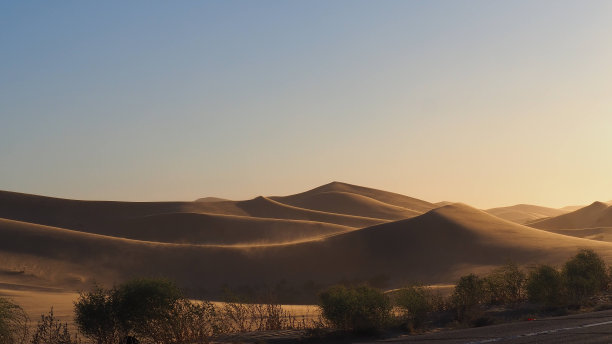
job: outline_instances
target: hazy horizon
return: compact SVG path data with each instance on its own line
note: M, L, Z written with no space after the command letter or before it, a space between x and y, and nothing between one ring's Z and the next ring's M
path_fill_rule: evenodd
M65 198L133 201L190 200L210 196L234 199L294 194L335 180L400 193L432 202L457 201L484 208L526 203L555 207L612 200L612 44L612 2L538 1L489 2L419 1L344 1L272 2L221 1L197 3L131 2L80 3L17 2L0 4L0 43L3 47L0 69L0 189Z

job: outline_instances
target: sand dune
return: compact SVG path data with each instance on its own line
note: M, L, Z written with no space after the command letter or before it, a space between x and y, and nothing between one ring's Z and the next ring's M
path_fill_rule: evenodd
M89 278L117 280L136 275L162 275L177 279L183 286L202 289L213 296L223 285L255 287L275 284L282 280L293 286L300 286L312 281L322 284L348 280L388 279L389 289L410 281L429 283L450 283L463 273L484 271L511 260L522 264L540 262L558 264L575 252L577 248L594 248L608 259L612 258L612 244L551 233L505 221L465 205L456 204L439 208L414 218L383 224L315 240L292 244L237 247L228 246L165 244L123 239L0 219L0 251L4 254L28 257L38 268L38 273L58 276L67 271L85 281Z
M419 212L385 203L366 196L347 192L329 191L323 191L315 193L310 192L284 197L272 197L278 202L303 208L335 213L370 217L391 220L396 220L409 218L422 214Z
M190 212L200 212L205 209L207 203L187 202L123 202L101 201L87 201L63 199L3 191L0 191L0 218L10 219L38 224L83 230L102 228L121 220L161 213Z
M545 218L561 215L568 212L561 209L557 209L527 204L518 204L518 205L488 209L485 211L491 214L504 219L521 224Z
M433 204L425 201L399 194L365 187L339 182L333 182L293 196L308 194L314 194L324 192L345 192L365 196L381 202L412 210L423 213L437 207Z
M264 197L258 197L254 199L245 201L193 202L124 202L71 200L10 192L0 191L0 218L10 219L32 223L96 233L105 233L110 228L124 227L123 223L138 218L154 215L173 213L191 213L246 216L277 219L300 220L320 222L360 228L385 222L385 219L376 219L359 216L333 214L285 205Z
M461 274L486 271L510 260L522 264L544 263L559 264L579 248L593 248L608 259L612 258L612 243L608 243L607 220L611 211L607 204L597 203L575 212L554 217L537 223L582 226L580 231L557 230L553 233L517 224L462 204L445 205L441 207L409 197L342 183L332 183L303 193L274 199L262 197L244 201L160 202L113 202L68 200L0 191L0 258L4 262L0 274L0 283L11 285L33 285L74 289L88 284L93 279L111 284L135 276L166 276L199 295L215 298L224 286L252 289L273 287L282 281L293 289L295 298L312 298L316 293L312 286L349 281L377 280L390 289L411 282L434 284L452 284ZM553 210L534 206L520 205L508 208L513 211L549 215Z
M106 235L148 241L171 243L206 244L255 244L292 242L320 236L346 232L355 228L327 223L299 220L294 220L259 218L230 215L200 214L194 213L168 213L147 216L126 220L97 233Z
M382 219L377 219L360 216L355 216L339 214L333 214L321 211L306 209L281 203L266 197L258 197L252 200L239 202L235 205L252 216L275 218L286 218L326 222L358 227L363 227L377 223L386 222Z
M602 227L612 227L612 206L606 203L600 202L594 202L593 204L570 213L565 214L548 219L529 223L529 226L542 229L578 229Z

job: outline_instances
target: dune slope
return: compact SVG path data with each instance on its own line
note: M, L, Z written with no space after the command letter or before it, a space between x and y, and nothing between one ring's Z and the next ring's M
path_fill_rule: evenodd
M529 226L542 229L578 229L602 227L612 227L612 206L602 202L595 202L588 206L569 213L535 222L529 223Z
M152 215L126 220L97 233L106 235L148 241L171 243L204 244L256 244L289 242L346 232L355 228L327 223L299 220L274 219L227 215L188 213L167 213Z

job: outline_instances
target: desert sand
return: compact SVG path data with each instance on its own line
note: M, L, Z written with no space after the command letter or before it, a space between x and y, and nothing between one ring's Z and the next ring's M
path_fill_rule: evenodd
M525 265L544 263L558 265L581 248L592 248L608 260L612 260L612 244L606 231L610 210L609 205L598 203L571 213L556 209L524 205L482 211L461 203L435 204L398 194L338 182L334 182L296 195L260 197L244 201L207 199L190 202L119 202L70 200L0 191L0 280L4 292L23 297L25 293L58 293L58 301L78 290L89 288L94 281L108 285L139 276L164 276L174 279L192 295L218 300L224 287L245 290L283 289L288 291L285 301L298 303L311 302L321 287L340 282L370 282L389 290L410 283L448 285L467 272L483 273L510 261ZM531 225L548 230L518 224L527 215L551 217Z

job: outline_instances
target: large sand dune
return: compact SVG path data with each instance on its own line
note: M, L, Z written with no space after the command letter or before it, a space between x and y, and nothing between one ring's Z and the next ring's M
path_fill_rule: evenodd
M374 281L391 289L410 282L438 284L453 283L460 275L472 272L484 272L509 261L525 264L544 263L559 264L581 248L594 248L607 259L612 258L612 243L604 242L610 237L607 233L608 205L598 203L578 211L544 220L537 224L561 224L563 229L554 233L517 224L462 204L436 205L410 197L348 184L334 182L303 193L282 197L259 197L243 201L212 200L195 202L114 202L69 200L0 191L0 283L72 290L88 285L93 279L105 283L113 283L137 276L164 276L175 279L183 286L202 296L217 297L225 286L250 290L273 287L280 283L292 290L293 302L316 296L316 287L343 281ZM552 216L548 209L532 206L515 206L511 210ZM571 226L580 226L580 233L570 231Z
M521 224L523 224L537 220L561 215L567 213L568 211L562 209L558 209L526 204L520 204L512 206L492 208L485 211L500 218Z
M456 204L439 208L414 218L383 224L308 241L287 244L234 246L228 245L194 245L158 243L117 238L9 220L0 220L0 251L6 256L26 257L34 268L27 267L26 274L31 270L54 283L82 282L93 278L113 281L139 275L162 275L177 279L182 285L215 296L223 285L240 286L272 286L282 281L296 287L313 282L325 284L348 280L386 279L389 287L396 287L410 281L429 283L450 283L463 273L484 271L511 260L521 264L544 263L558 264L581 248L593 248L608 259L612 257L612 244L555 234L509 222L465 205ZM73 277L65 281L57 277L68 273Z
M588 206L569 213L554 217L549 219L533 222L529 224L532 227L549 230L554 229L579 229L603 227L612 227L612 206L606 203L600 202L595 202Z

